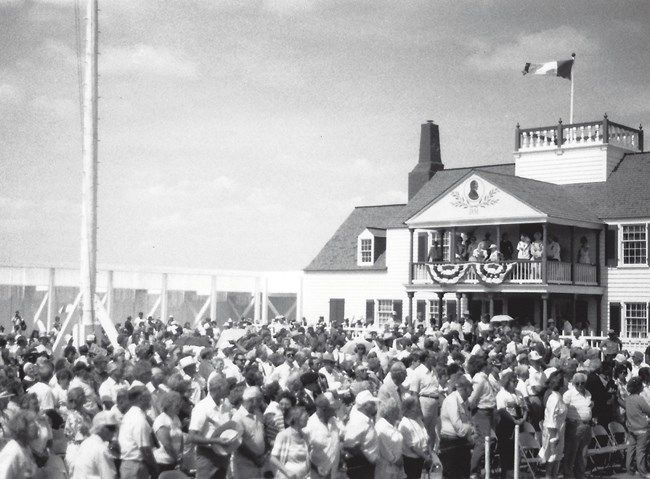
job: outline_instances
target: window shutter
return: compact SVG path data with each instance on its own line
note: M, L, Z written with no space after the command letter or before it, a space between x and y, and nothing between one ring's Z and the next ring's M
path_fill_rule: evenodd
M366 300L366 319L367 321L374 320L375 305L375 301L373 300Z
M428 244L428 233L418 233L418 245L417 258L417 262L425 262L427 258L428 250L427 248Z
M605 249L606 265L612 267L617 266L618 262L618 252L619 248L618 233L618 226L617 225L613 226L608 226L606 233Z
M446 316L451 319L453 317L457 317L456 301L454 300L447 300L446 303Z
M401 321L403 320L402 313L402 300L393 300L393 310L396 314L396 318Z
M649 244L649 240L648 235L650 231L650 224L646 224L646 262L650 267L650 252L648 248Z
M613 329L615 331L620 335L621 327L621 303L609 303L609 329Z

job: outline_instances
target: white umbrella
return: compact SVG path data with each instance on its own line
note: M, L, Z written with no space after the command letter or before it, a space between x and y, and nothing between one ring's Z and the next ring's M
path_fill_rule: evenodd
M372 343L362 338L357 338L350 341L343 346L340 351L345 354L354 354L358 344L361 344L365 346L367 352L374 346Z
M511 316L502 314L503 315L497 315L491 318L490 322L507 322L515 320Z

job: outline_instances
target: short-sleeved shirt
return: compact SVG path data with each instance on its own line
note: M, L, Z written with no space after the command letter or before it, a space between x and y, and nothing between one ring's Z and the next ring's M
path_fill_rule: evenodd
M122 421L119 432L119 442L122 460L142 461L143 457L140 448L145 447L151 447L152 444L151 439L152 429L147 420L146 414L137 406L132 406L125 414Z
M171 418L170 416L163 412L154 420L152 428L154 433L157 433L161 428L166 427L168 428L172 445L175 451L179 451L182 444L183 434L181 428L181 423L178 417ZM154 456L157 463L162 464L175 464L178 458L170 456L169 454L161 443L159 448L154 450Z
M231 408L223 402L218 406L212 397L209 395L197 403L192 412L189 426L189 430L198 432L202 437L211 438L218 426L230 420L231 416Z

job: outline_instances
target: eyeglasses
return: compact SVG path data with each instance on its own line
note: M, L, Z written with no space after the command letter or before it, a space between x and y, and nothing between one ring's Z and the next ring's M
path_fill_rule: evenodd
M575 382L574 385L577 386L585 386L586 384L586 382Z

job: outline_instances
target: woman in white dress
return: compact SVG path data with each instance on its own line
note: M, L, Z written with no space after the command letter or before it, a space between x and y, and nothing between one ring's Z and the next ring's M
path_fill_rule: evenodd
M402 452L403 440L402 435L396 427L400 413L398 405L394 399L388 398L378 404L377 420L375 424L375 429L377 434L379 451L378 458L375 469L375 479L401 479L404 474L402 462Z
M538 455L546 462L546 477L550 479L554 479L558 477L560 463L563 457L564 445L565 426L567 413L567 408L563 401L561 391L564 387L564 373L560 370L552 373L548 381L547 398L545 402L545 411L543 423L543 428L542 445Z

